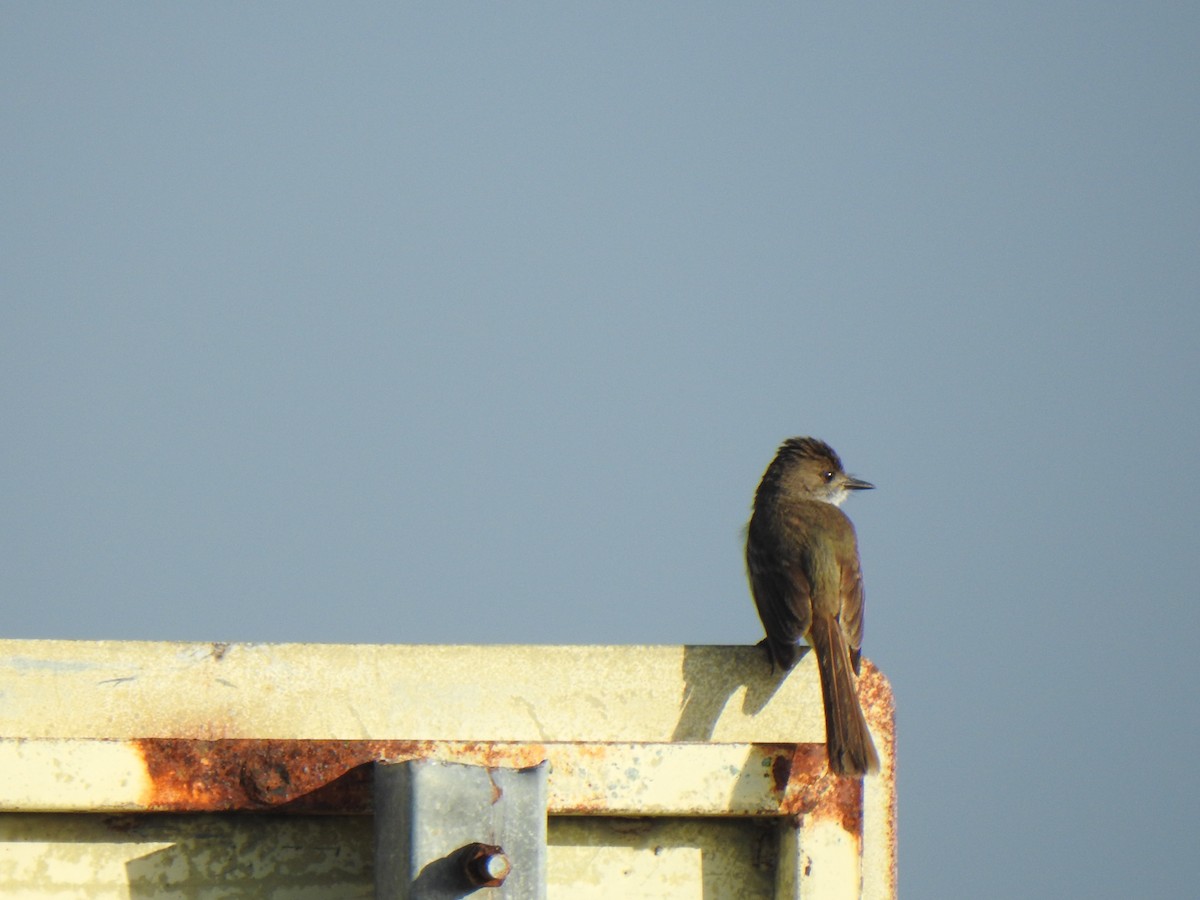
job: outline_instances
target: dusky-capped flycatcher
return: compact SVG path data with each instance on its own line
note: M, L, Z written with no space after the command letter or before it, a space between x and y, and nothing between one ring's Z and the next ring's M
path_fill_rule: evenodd
M794 437L783 442L758 485L747 533L746 559L753 598L767 635L765 642L772 663L788 671L800 656L799 639L804 637L816 655L823 697L829 767L834 773L858 778L879 768L879 761L858 698L855 679L859 670L863 629L863 586L855 530L850 520L838 507L850 491L874 488L872 484L846 474L838 455L828 444L810 437Z

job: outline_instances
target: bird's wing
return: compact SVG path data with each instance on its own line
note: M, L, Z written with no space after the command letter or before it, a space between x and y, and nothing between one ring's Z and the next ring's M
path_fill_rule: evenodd
M810 584L802 569L797 563L781 560L778 554L766 550L752 538L747 544L747 564L753 596L761 619L767 634L767 643L773 662L788 670L799 656L798 641L807 633L811 619Z
M841 585L840 583L841 603L839 620L849 648L852 662L855 672L859 671L864 625L864 595L863 582L858 554L855 550L840 562Z

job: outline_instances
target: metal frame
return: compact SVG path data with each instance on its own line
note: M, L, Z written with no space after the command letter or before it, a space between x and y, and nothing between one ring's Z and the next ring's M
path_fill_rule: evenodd
M131 886L159 884L184 868L198 884L234 870L257 891L283 897L272 878L291 878L306 894L369 897L371 872L382 876L381 896L404 896L395 879L416 881L428 863L449 858L493 896L520 873L545 870L547 889L577 898L624 896L664 896L654 885L704 882L704 896L799 898L895 897L894 712L887 682L868 662L858 688L882 759L882 771L861 782L832 776L825 761L817 672L806 657L786 679L771 674L754 648L678 647L371 647L0 641L0 764L0 856L36 882L99 897L142 897ZM541 823L543 862L523 863L499 828L513 814L504 801L495 809L493 784L543 763L540 801L522 803L519 819ZM411 772L468 772L450 792L474 793L475 812L443 815L466 826L436 847L419 836L435 816L441 791ZM322 861L314 876L300 875L305 859ZM540 896L515 882L512 897ZM73 864L80 850L89 853L87 866ZM0 894L20 885L0 880Z

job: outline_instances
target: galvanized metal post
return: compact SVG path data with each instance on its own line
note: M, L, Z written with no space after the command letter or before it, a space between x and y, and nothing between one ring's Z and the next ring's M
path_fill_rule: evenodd
M544 900L546 893L547 789L548 763L520 770L422 760L374 764L375 850L375 894L378 900L449 900L480 891L479 896L501 900Z

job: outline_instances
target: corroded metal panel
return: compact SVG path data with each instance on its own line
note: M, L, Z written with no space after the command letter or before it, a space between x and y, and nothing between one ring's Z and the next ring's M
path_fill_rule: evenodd
M0 810L38 812L182 812L273 811L286 813L371 814L371 762L405 760L456 762L491 768L522 769L550 762L548 809L552 815L661 816L822 816L853 832L861 827L862 785L827 772L823 745L733 744L510 743L410 741L194 741L173 738L112 741L97 739L0 739Z
M756 648L686 647L419 647L0 641L0 892L5 896L150 897L159 889L191 896L355 897L371 895L371 763L381 759L429 759L517 769L550 760L548 896L889 898L895 896L895 709L887 681L868 663L858 686L882 761L881 771L861 782L832 776L825 763L819 687L813 660L806 656L789 675L773 674ZM86 891L65 887L94 873Z

